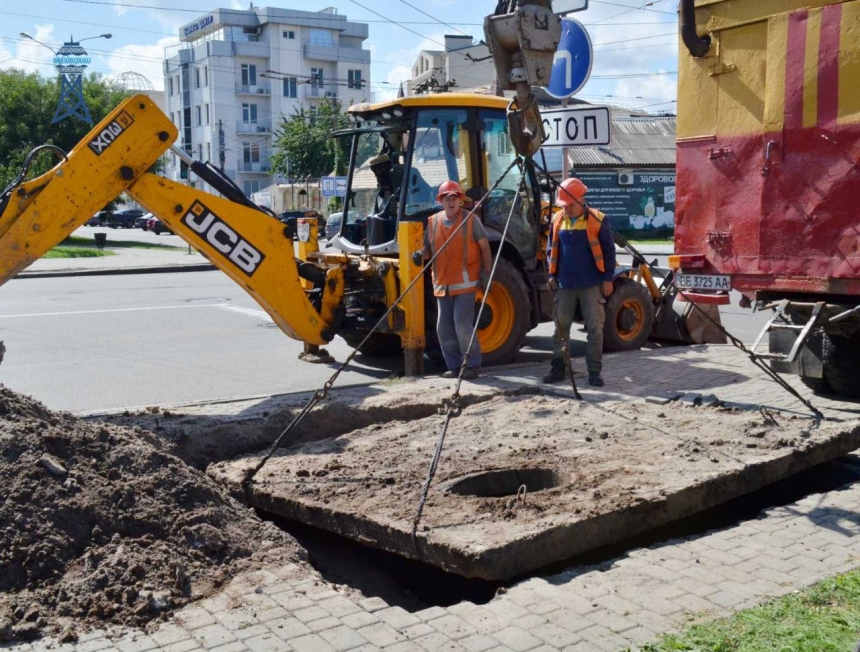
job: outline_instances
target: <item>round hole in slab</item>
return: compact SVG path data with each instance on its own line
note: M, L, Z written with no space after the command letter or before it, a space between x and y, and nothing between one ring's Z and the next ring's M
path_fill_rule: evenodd
M505 469L477 473L453 480L445 483L444 490L450 493L466 496L489 497L515 496L520 487L525 485L527 493L529 493L561 486L569 482L569 475L555 470L537 468L535 469Z

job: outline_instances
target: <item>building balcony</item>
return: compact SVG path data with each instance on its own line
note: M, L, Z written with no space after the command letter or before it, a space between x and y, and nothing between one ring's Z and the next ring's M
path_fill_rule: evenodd
M243 160L238 161L238 172L251 173L268 174L271 170L271 164L268 160L256 162L246 162Z
M332 44L319 43L307 38L303 43L303 55L305 59L336 62L340 61L358 64L370 64L370 51L360 48L346 47L342 47Z
M259 82L255 85L250 85L238 83L235 85L236 94L263 95L267 96L271 95L271 88L269 82Z
M334 99L338 97L338 87L333 85L315 85L311 83L302 85L303 90L302 95L304 99L322 99L327 98Z
M238 122L236 128L237 134L269 134L272 130L272 123L270 118L263 118L255 121L242 122Z

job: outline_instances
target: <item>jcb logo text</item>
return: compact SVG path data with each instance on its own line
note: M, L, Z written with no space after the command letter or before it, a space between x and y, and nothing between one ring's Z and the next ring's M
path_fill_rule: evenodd
M230 226L199 202L195 202L187 213L181 218L183 223L248 276L252 276L263 261L265 256L242 237Z

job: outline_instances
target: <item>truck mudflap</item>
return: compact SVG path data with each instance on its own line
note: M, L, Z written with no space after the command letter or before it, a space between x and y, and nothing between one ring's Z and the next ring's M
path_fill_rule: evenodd
M669 292L662 295L655 317L651 338L657 340L695 344L724 344L728 342L725 333L721 328L719 306L715 304L695 303L679 300L679 294Z

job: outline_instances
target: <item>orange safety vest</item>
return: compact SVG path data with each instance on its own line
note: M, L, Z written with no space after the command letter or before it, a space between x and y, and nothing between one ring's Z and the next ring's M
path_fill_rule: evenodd
M481 251L474 237L473 217L469 219L467 225L453 236L453 240L432 263L432 278L434 297L453 296L476 291L480 285ZM447 228L444 224L445 213L442 211L428 218L429 245L434 256L460 224L456 223Z
M604 258L598 234L605 215L599 211L589 208L587 215L577 219L586 219L586 232L589 244L594 260L596 268L601 272L605 272ZM566 217L562 209L554 215L551 227L550 240L550 246L548 254L548 274L553 275L557 274L558 252L558 237L561 224Z

